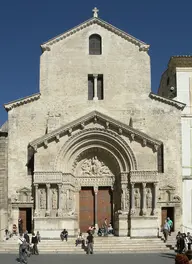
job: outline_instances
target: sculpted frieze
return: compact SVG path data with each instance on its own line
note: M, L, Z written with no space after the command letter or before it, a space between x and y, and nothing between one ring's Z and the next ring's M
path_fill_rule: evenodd
M46 209L46 193L45 189L41 188L43 189L39 189L39 201L40 209Z
M148 183L154 183L159 181L158 172L156 171L130 171L130 182L133 183L139 183L143 182Z
M89 176L87 177L94 176L103 176L103 177L107 175L108 176L113 175L109 168L104 164L104 162L99 160L97 156L94 157L89 159L85 159L82 164L80 170L80 176L84 176L82 177Z

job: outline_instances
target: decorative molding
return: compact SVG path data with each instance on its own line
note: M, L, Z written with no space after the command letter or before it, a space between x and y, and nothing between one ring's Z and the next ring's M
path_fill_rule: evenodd
M34 94L30 96L25 97L14 101L12 101L6 104L4 104L4 108L8 111L19 106L30 103L31 102L35 101L39 99L41 95L40 93L35 93L37 94Z
M141 41L129 34L119 29L103 20L97 17L94 17L90 19L71 29L66 32L55 37L49 40L41 45L42 51L46 51L53 45L64 39L73 35L77 32L94 24L96 24L119 36L119 37L123 38L139 47L139 50L142 51L148 51L150 46L142 41Z
M136 138L147 141L147 144L156 145L158 146L162 144L162 142L158 140L152 138L146 134L123 123L97 111L94 111L78 119L51 132L31 142L29 145L30 146L34 148L37 146L37 148L42 146L43 143L46 139L48 143L55 139L55 137L59 135L61 137L66 134L71 135L72 131L80 127L83 122L85 125L90 122L101 122L101 123L106 131L106 122L112 131L112 129L114 130L121 134L122 132L129 135L136 140Z
M66 173L51 171L44 171L40 172L35 172L34 175L34 187L38 184L45 184L45 185L50 187L50 184L57 184L61 186L67 185L71 185L77 189L74 190L80 190L81 185L82 186L96 186L94 187L101 186L113 186L115 181L115 177L111 176L107 176L103 177L103 176L83 177L76 177L70 173Z
M155 183L159 182L158 172L156 171L130 171L130 182L133 183Z
M168 66L169 68L174 67L188 67L186 68L192 67L192 56L190 55L175 55L177 56L172 56L169 61L168 64Z
M161 96L159 95L157 95L151 92L149 95L150 98L163 103L173 106L180 110L183 110L185 107L187 105L178 101L169 99Z
M124 152L126 158L128 158L132 169L137 171L137 163L136 158L131 148L124 139L120 137L117 133L110 130L108 130L100 128L91 128L80 131L75 134L68 139L65 144L56 157L54 167L56 171L64 171L60 168L58 168L58 163L61 158L63 163L63 156L67 157L66 156L68 151L72 148L72 147L74 143L79 150L79 146L80 148L79 142L82 142L82 138L89 136L89 147L91 138L95 143L95 138L96 134L99 139L103 138L107 143L109 139L110 140L113 140L113 145L118 148L121 153ZM121 170L126 170L125 168L127 164L128 163L124 163L123 162L124 166ZM76 161L79 156L74 160L74 162L75 166L77 164ZM78 144L75 143L78 142ZM122 161L124 161L123 158Z

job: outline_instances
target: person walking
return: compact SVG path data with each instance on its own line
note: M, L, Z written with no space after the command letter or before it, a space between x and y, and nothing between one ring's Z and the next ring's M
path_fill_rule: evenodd
M24 237L27 243L27 248L26 252L28 257L30 257L31 254L30 249L30 240L27 229L24 234Z
M23 263L27 264L27 247L28 245L22 233L21 232L18 239L19 249L19 263Z
M88 230L87 243L87 254L90 255L88 254L93 254L93 250L94 238L91 232L89 231Z
M168 224L170 229L169 230L169 234L171 237L171 231L173 227L173 222L168 216L167 221Z
M166 242L170 231L170 227L166 219L163 227L163 231L162 229L164 236L164 242Z
M33 254L35 255L39 255L38 246L37 248L38 240L38 239L34 232L33 231L32 236L31 242L33 245Z

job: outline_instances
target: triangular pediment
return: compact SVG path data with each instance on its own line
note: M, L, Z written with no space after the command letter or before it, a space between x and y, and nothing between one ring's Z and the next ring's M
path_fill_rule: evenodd
M148 51L149 47L149 45L148 45L142 41L141 41L129 34L119 29L105 21L97 17L94 17L90 19L71 29L49 40L41 45L42 51L49 51L51 48L51 46L76 33L77 32L94 24L96 24L114 33L132 43L133 43L141 49L139 50Z
M133 140L139 140L144 146L149 145L153 146L155 151L156 149L157 151L158 146L162 145L162 142L158 140L154 139L146 134L134 128L119 121L108 116L97 111L93 111L88 114L83 116L84 117L79 118L74 121L67 124L33 141L29 144L29 147L31 147L35 150L43 145L46 146L51 142L54 140L59 141L61 137L67 135L71 136L76 131L80 129L86 129L86 128L90 123L97 124L101 125L105 130L112 130L118 134L120 135L124 135L128 136Z
M32 191L29 189L30 188L24 187L22 188L18 190L17 189L17 193L30 193Z
M170 185L166 185L160 188L160 190L174 191L175 189L175 187Z

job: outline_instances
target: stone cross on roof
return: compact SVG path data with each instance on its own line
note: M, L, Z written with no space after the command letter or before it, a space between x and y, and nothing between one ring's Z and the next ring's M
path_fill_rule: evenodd
M92 10L93 12L93 17L97 18L98 16L99 9L96 8L96 7Z

